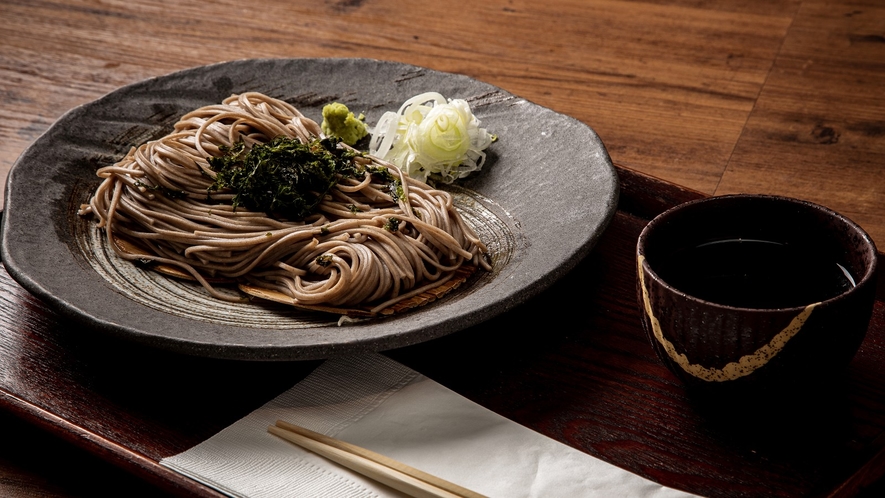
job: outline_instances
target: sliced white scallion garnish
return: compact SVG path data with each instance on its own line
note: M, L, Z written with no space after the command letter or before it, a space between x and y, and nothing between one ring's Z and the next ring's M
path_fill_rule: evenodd
M460 99L447 100L444 96L436 92L428 92L414 96L403 103L398 112L387 112L380 118L373 131L369 147L371 154L393 163L406 171L412 177L426 182L429 177L448 184L481 169L486 157L485 150L495 138L485 129L480 127L481 121L471 112L468 102Z

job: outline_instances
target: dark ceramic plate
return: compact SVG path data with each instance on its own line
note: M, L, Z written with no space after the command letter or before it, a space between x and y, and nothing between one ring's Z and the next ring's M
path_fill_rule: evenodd
M8 271L20 284L65 316L76 318L91 328L146 344L193 355L252 360L286 360L318 358L359 351L391 349L431 339L477 324L514 307L541 291L575 266L592 248L617 208L618 180L604 146L592 129L576 120L541 107L488 84L463 76L398 63L361 59L274 59L235 61L191 69L129 85L67 113L23 153L8 176L2 236L2 257ZM334 101L343 102L373 124L384 111L396 110L405 99L424 91L438 91L447 97L466 99L485 127L499 137L482 172L454 188L459 208L492 250L493 272L482 272L442 299L402 315L338 326L337 317L262 303L232 304L209 298L199 286L170 278L117 259L104 243L93 222L75 214L97 185L96 168L116 162L130 147L165 135L183 113L244 91L258 91L288 101L314 120L321 120L321 106Z

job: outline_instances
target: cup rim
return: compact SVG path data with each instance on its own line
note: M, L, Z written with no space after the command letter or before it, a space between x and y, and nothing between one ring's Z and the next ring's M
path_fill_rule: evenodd
M760 199L800 205L821 211L838 219L852 230L860 234L865 243L864 250L872 253L871 263L862 277L857 281L853 287L830 298L819 302L819 306L846 299L857 292L862 287L866 287L869 281L875 278L878 260L878 252L874 241L862 227L847 217L825 206L806 200L779 195L763 194L726 194L687 201L670 208L654 217L642 230L637 241L636 252L637 260L640 256L645 257L645 248L644 244L649 234L660 224L675 213L690 209L699 204L713 203L737 199ZM688 300L705 305L728 310L777 313L801 311L814 303L784 308L756 308L727 305L703 299L684 292L671 285L657 273L647 259L643 259L639 272L644 267L651 278L668 290L677 294Z

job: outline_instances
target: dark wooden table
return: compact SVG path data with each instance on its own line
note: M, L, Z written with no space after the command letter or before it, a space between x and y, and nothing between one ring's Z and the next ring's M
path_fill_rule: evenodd
M197 65L249 57L366 57L398 61L469 75L586 122L599 133L620 170L624 186L619 213L594 252L567 278L522 309L447 338L389 354L489 408L583 450L665 484L711 496L817 496L838 491L850 495L879 479L870 496L883 495L885 428L885 331L882 300L877 303L869 336L845 376L834 386L823 386L815 403L796 401L765 416L746 409L726 416L689 394L655 358L639 328L633 296L632 245L643 223L663 208L697 196L742 192L779 193L818 202L854 218L885 248L885 107L881 83L885 77L885 10L877 0L596 0L408 2L404 0L313 0L179 3L160 0L104 1L100 0L12 1L0 5L0 177L4 177L22 150L66 111L128 83ZM0 419L6 431L0 450L0 496L53 496L152 495L170 490L199 495L205 490L156 466L156 461L199 442L296 382L313 364L260 364L217 362L136 349L62 322L0 270ZM515 323L532 323L541 333L513 334ZM239 400L236 404L218 402L222 392ZM182 372L192 374L185 385L173 380Z

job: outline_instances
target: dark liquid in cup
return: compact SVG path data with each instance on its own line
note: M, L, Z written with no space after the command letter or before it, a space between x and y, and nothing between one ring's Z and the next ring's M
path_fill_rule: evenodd
M682 292L715 303L739 307L771 309L804 306L834 297L856 285L845 265L825 254L776 242L747 239L727 239L705 243L679 251L667 258L652 265L663 280Z

